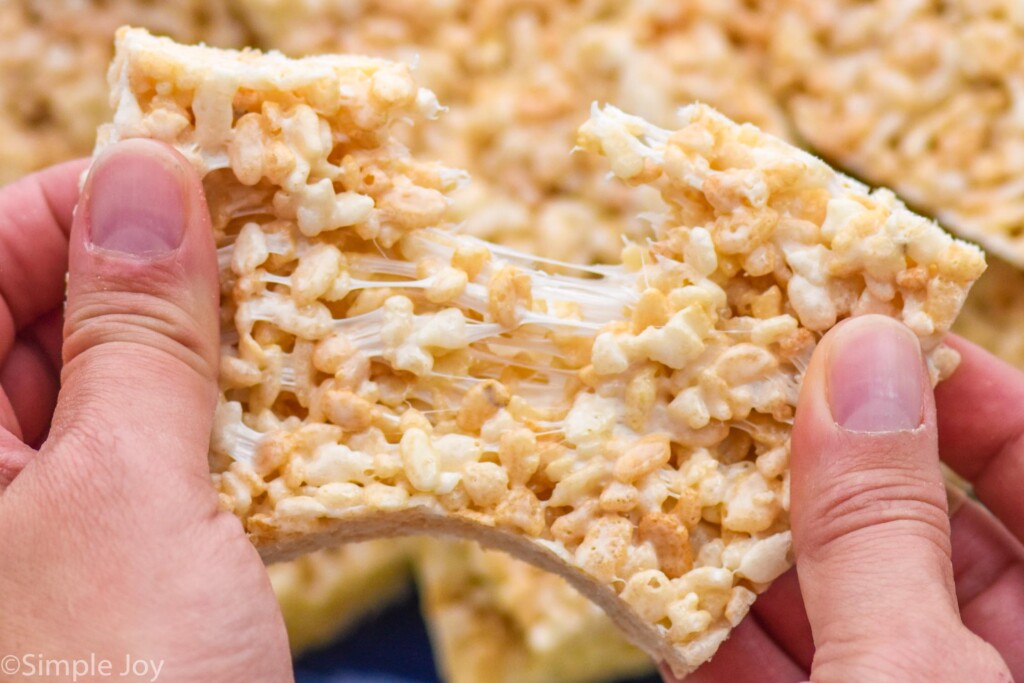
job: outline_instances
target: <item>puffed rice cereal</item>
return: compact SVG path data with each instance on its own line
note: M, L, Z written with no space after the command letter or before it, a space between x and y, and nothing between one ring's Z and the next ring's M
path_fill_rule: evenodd
M921 340L935 382L952 372L957 355L939 344L985 263L981 253L910 212L886 189L873 192L751 125L739 126L704 105L685 107L673 133L611 107L596 107L579 134L580 153L600 153L621 181L657 187L667 208L649 216L655 239L625 245L619 266L577 266L572 274L546 272L543 260L458 233L446 219L446 197L464 175L412 157L390 133L393 120L431 118L441 111L435 96L415 85L406 66L362 57L286 58L280 55L186 47L127 28L120 31L110 79L117 114L100 135L97 150L128 137L152 137L175 145L203 175L223 264L222 398L211 443L211 468L224 505L238 516L266 560L278 560L350 540L428 532L475 539L560 574L609 613L630 640L683 676L711 656L764 588L790 565L788 437L802 372L820 335L846 316L880 312L902 320Z
M624 234L634 240L649 237L649 226L638 217L644 212L660 210L657 194L646 186L630 188L610 180L599 160L591 155L567 155L591 101L607 101L663 126L674 125L676 109L695 100L711 104L738 121L751 122L774 134L788 135L788 123L759 74L759 59L734 38L733 25L746 15L739 0L691 0L681 3L644 0L604 0L537 2L514 0L371 0L355 3L308 0L237 0L240 11L263 44L297 56L317 51L367 54L415 64L417 80L437 94L449 111L433 125L403 131L402 138L417 157L437 159L471 173L474 182L452 193L451 217L464 225L463 232L540 256L577 263L617 261Z
M828 158L871 183L891 185L913 204L935 215L946 227L1020 267L1024 265L1024 29L1024 4L1017 0L946 0L937 3L914 0L784 0L764 5L777 9L769 42L769 74L778 95L805 140Z

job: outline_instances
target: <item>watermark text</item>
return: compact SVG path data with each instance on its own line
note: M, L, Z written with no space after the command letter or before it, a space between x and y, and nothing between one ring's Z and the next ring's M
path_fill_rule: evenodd
M130 681L145 681L155 683L159 680L164 668L164 661L139 658L127 655L122 659L114 660L91 654L87 657L67 658L49 656L37 653L27 653L21 655L9 654L0 658L0 672L5 680L44 678L67 680L74 683L80 680L109 678Z

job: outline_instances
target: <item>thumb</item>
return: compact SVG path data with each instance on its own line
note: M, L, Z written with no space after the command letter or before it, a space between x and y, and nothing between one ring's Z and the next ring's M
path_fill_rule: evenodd
M804 380L792 438L791 521L800 583L816 645L812 674L815 680L967 680L993 667L990 648L962 627L954 587L946 497L938 461L935 407L918 339L900 323L881 316L865 316L846 321L826 335L816 351Z
M70 235L68 296L65 319L61 388L48 448L68 442L86 458L107 460L119 458L118 467L170 468L190 475L205 472L209 437L215 405L218 346L218 280L216 252L201 180L185 159L168 146L150 140L131 140L115 145L96 160L85 183Z

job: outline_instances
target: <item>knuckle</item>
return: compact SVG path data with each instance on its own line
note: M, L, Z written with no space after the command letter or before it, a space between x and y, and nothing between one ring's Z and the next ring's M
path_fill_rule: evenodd
M68 309L65 325L64 364L68 365L89 350L111 343L135 344L173 358L187 365L204 377L216 377L216 330L199 322L194 314L177 303L154 294L139 292L92 292L79 295L74 305Z
M839 550L837 545L866 543L873 538L882 538L891 534L915 536L930 542L948 556L950 549L950 535L944 487L939 483L926 482L920 475L896 469L875 472L869 477L863 473L853 472L833 478L821 492L816 508L815 520L797 546L797 551L814 559L824 558Z
M14 450L5 450L0 451L0 491L3 491L18 475L27 463L29 459L25 453Z
M869 680L874 681L955 681L972 679L982 681L1013 681L1004 661L996 649L963 626L952 628L945 624L932 622L908 624L881 632L868 634L850 632L847 637L829 637L818 644L812 667L812 681L829 681Z

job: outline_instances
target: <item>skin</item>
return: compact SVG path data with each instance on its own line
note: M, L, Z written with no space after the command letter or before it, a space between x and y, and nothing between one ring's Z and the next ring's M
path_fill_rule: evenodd
M185 227L181 239L140 257L91 244L95 186L90 177L80 201L77 180L88 162L61 164L0 190L0 591L5 603L0 628L0 653L33 653L60 659L99 657L122 663L126 655L163 661L164 681L290 681L293 677L284 626L262 564L235 517L220 511L208 476L207 443L216 396L217 292L216 259L199 178L175 152L156 143L137 141L116 146L112 163L159 162L178 180ZM964 357L960 369L934 393L924 389L910 413L920 426L870 434L841 427L831 413L828 374L851 322L827 334L808 368L793 435L792 522L798 568L777 580L714 658L688 681L1010 680L1024 675L1024 502L1024 375L962 340L951 340ZM958 500L950 520L937 466L939 455L969 481L1001 522L973 502ZM900 333L892 321L868 316L852 323L879 337ZM65 315L64 278L70 272ZM117 245L139 244L122 235Z
M236 518L220 510L208 476L207 451L215 401L218 348L218 290L215 251L200 181L182 158L158 143L135 141L120 149L110 163L137 164L140 157L166 166L180 180L185 229L178 247L153 256L135 256L90 245L91 178L73 219L83 161L54 167L0 190L0 354L2 358L0 412L0 593L3 597L0 654L33 654L62 659L105 657L120 672L126 657L163 661L162 681L290 681L293 677L284 624L262 563ZM66 268L70 273L65 316L61 315ZM63 680L36 675L31 680Z

